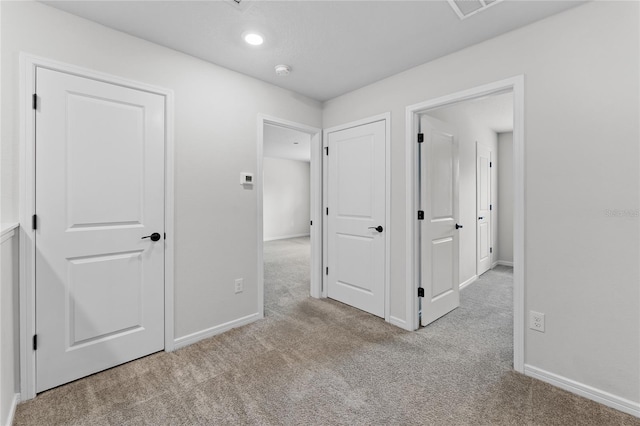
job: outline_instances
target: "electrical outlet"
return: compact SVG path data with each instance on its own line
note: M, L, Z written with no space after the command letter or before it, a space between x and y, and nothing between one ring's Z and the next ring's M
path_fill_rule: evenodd
M545 314L533 311L530 311L529 320L529 328L541 332L545 332Z
M235 294L243 292L243 279L241 278L237 279L235 279Z

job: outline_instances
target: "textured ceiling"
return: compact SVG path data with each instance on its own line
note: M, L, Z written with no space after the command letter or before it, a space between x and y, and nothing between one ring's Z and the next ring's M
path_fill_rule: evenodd
M263 154L266 157L282 158L292 160L310 162L310 147L311 135L302 132L282 127L265 124L263 139L264 139Z
M450 106L436 109L426 113L437 118L443 118L443 113L450 117L451 113L460 114L475 123L480 123L497 133L512 132L514 119L513 112L513 93L509 92L503 94L487 96L476 100L467 101Z
M581 1L507 0L461 21L446 0L401 1L245 1L246 8L238 8L222 0L194 1L82 1L48 1L44 3L127 33L183 52L321 101L327 100L410 68L472 45L578 5ZM260 31L265 37L265 43L259 47L250 47L240 37L247 30ZM274 65L287 64L293 69L288 77L276 77Z

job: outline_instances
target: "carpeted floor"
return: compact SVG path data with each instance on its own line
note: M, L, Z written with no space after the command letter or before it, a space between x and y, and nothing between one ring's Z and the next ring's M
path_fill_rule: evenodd
M295 425L301 424L324 425L416 424L429 425L487 425L491 424L530 425L640 425L640 420L518 374L512 371L511 269L501 267L489 272L461 292L461 306L430 326L413 333L402 331L378 318L331 300L316 300L308 297L309 241L304 238L265 243L266 319L203 341L172 353L159 353L40 394L36 399L19 405L15 421L16 425L45 425L74 424L95 425L120 424Z

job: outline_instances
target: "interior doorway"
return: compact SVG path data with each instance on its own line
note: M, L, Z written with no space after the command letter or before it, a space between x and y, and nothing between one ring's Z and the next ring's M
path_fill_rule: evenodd
M322 297L322 218L320 212L322 201L322 189L321 130L297 123L260 115L258 119L258 164L257 173L258 211L258 304L263 318L266 297L264 292L269 291L269 304L279 290L286 292L286 282L296 283L296 290L317 298ZM281 289L266 288L265 276L270 277L270 282L278 282L283 285ZM304 289L298 288L300 284L309 282ZM288 258L291 265L282 262Z
M460 290L478 279L478 272L482 273L482 268L478 268L478 223L492 225L490 233L484 229L490 252L490 268L498 266L499 224L500 211L497 156L500 140L506 141L509 137L500 135L509 133L512 146L504 151L511 155L512 184L512 198L503 204L511 207L512 224L510 236L511 244L503 244L513 252L502 264L513 268L509 307L513 314L513 367L518 371L523 371L524 329L524 255L524 215L523 86L523 77L516 77L424 102L407 108L407 189L410 202L407 220L407 270L415 285L408 295L413 301L413 330L432 321L460 305L455 303ZM497 181L493 187L486 181L486 200L492 213L488 223L483 215L478 215L478 145L489 148L489 167L496 165L495 172L486 171L485 179ZM491 110L486 104L500 101L509 114L505 115L510 123L511 128L491 128L481 113ZM437 137L427 134L433 130L423 129L425 118L450 124L453 130L436 128ZM438 235L432 230L444 223L456 231L448 235ZM435 309L440 298L451 299L446 309ZM438 155L448 160L444 162L428 162ZM443 208L434 213L424 210L435 206ZM442 285L442 277L458 284ZM459 210L455 209L456 193L459 193ZM451 259L440 259L444 253L450 255ZM479 127L478 122L485 122L484 131ZM429 175L435 173L443 175L436 179ZM457 271L460 276L456 282L454 275ZM435 250L437 244L446 249ZM442 273L434 277L436 269ZM433 267L439 261L439 268ZM438 203L433 204L434 196Z

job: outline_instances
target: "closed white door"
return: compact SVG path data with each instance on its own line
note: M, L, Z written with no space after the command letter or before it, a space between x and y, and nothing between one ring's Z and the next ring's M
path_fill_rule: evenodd
M458 222L459 189L458 138L453 127L439 120L426 116L421 116L421 128L425 138L420 150L421 154L420 185L421 189L420 204L424 214L424 219L421 223L421 278L424 295L422 302L422 326L426 325L446 314L459 306L459 228L463 225Z
M385 241L387 234L385 227L386 204L385 173L386 125L384 120L334 132L328 133L328 253L328 297L384 318L385 266Z
M479 276L491 268L492 262L492 225L491 217L492 213L491 200L491 171L492 161L490 149L478 143L476 145L476 185L477 217L477 275Z
M37 342L36 360L38 392L163 349L164 339L164 98L158 95L38 67L37 74L38 107L36 113L36 320ZM153 238L142 238L158 232Z

